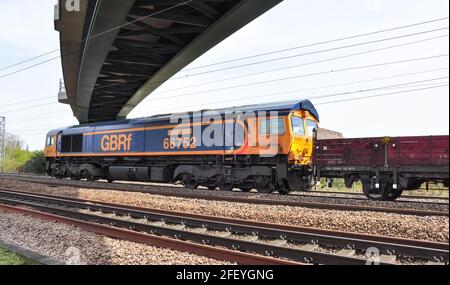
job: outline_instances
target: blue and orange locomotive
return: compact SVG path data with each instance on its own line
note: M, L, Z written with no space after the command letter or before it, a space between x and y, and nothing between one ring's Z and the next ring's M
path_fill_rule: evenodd
M319 121L318 112L309 100L299 102L295 102L249 106L219 110L211 110L178 114L160 115L147 118L89 124L54 130L48 133L45 151L47 173L57 178L86 179L93 181L98 179L155 182L170 182L181 181L188 189L203 186L213 189L231 190L236 187L244 191L249 191L254 188L263 193L269 193L276 190L284 194L291 190L306 190L314 184L311 173L311 159L313 147L313 137Z

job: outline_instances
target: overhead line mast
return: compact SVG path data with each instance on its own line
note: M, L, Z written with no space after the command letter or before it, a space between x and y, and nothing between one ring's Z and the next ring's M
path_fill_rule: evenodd
M0 116L0 172L3 172L3 162L5 151L5 132L6 118Z

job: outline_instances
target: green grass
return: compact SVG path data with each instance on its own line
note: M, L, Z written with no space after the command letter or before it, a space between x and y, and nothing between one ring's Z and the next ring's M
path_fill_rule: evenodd
M37 263L33 261L29 260L9 251L6 250L2 248L0 248L0 265L37 265Z

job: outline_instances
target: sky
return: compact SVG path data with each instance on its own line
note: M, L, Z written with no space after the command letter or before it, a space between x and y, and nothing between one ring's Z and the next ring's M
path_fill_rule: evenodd
M361 37L301 48L296 47L448 17L449 4L447 0L320 0L284 0L283 2L203 55L145 99L128 117L133 118L165 113L282 101L311 99L320 113L322 127L341 132L347 137L403 136L416 135L449 135L448 42L448 19L427 24ZM47 130L77 124L69 106L57 103L59 80L63 77L59 59L1 78L7 74L57 56L59 52L9 69L4 68L16 63L59 48L59 35L54 29L53 17L55 0L1 0L0 5L0 65L0 116L6 117L6 131L20 136L31 150L43 149ZM271 54L218 65L214 64L265 53ZM285 49L289 51L270 53ZM359 100L352 99L373 96Z

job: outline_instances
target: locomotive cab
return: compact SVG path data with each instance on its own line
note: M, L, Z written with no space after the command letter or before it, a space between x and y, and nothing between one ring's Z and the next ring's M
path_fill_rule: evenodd
M290 129L291 133L291 146L289 154L289 160L290 164L297 165L310 165L312 156L313 148L313 143L314 133L318 128L318 122L316 118L311 114L307 111L293 111L289 116Z
M45 146L44 151L44 153L46 158L53 158L57 156L57 134L52 132L48 134L47 133Z
M318 116L311 111L303 109L291 111L288 117L291 143L291 145L288 156L289 171L287 179L289 190L294 191L309 191L315 184L315 180L312 171L312 159L314 138L318 128Z

